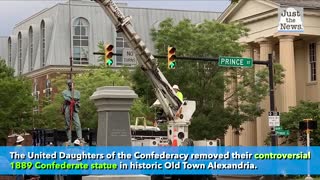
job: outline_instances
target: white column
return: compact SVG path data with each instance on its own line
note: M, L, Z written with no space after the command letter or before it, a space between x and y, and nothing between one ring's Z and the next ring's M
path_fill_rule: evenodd
M239 138L239 145L244 146L256 146L256 138L257 134L256 129L256 120L250 120L252 121L247 121L245 122L241 125L243 129L240 133ZM255 58L254 57L254 49L252 46L248 46L248 47L244 53L243 52L243 57Z
M239 135L235 133L235 130L231 127L233 126L229 126L227 131L225 135L225 146L238 146L239 144ZM226 97L230 96L233 91L234 91L235 87L235 83L230 83L228 88L230 88L231 91L229 92L225 92L224 97ZM224 106L227 107L229 106L228 103L233 100L232 99L228 100L224 102ZM229 72L225 72L226 76L228 76Z
M279 110L282 112L287 112L289 111L289 107L294 106L296 106L296 87L295 68L295 64L294 47L294 43L293 41L295 36L287 35L280 35L279 37L278 35L279 41L279 49L280 57L279 61L285 70L285 72L284 83L279 86L280 87L281 101L282 102Z
M225 146L238 146L239 144L239 135L235 134L235 131L230 125L225 136Z

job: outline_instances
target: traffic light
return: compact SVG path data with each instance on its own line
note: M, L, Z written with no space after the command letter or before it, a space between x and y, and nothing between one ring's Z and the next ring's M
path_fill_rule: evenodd
M110 44L108 44L104 46L105 56L105 64L109 66L111 66L113 63L112 57L113 55L113 50L114 46Z
M172 47L168 47L168 69L175 69L176 65L176 60L175 62L176 54L175 56L176 48Z

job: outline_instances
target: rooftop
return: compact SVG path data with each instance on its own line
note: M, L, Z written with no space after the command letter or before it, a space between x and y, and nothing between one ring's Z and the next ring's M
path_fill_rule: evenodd
M313 8L317 9L320 8L320 0L270 0L272 1L279 4L283 6L294 6L308 8Z

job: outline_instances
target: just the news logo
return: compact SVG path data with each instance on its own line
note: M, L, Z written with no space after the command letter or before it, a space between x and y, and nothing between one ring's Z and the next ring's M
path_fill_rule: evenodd
M299 7L288 7L286 8L279 8L278 13L278 18L279 22L278 27L278 32L303 32L304 30L303 22L304 12L303 8Z

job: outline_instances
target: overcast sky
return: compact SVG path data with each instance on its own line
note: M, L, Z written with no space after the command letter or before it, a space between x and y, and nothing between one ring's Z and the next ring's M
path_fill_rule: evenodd
M12 31L14 26L19 22L25 19L47 7L51 7L56 4L60 2L68 2L65 0L14 0L8 1L0 0L0 36L6 36L10 35ZM192 10L209 11L222 12L230 4L230 0L208 0L204 1L188 0L145 0L118 0L118 2L123 2L128 3L128 6L135 7L163 8L172 9Z

